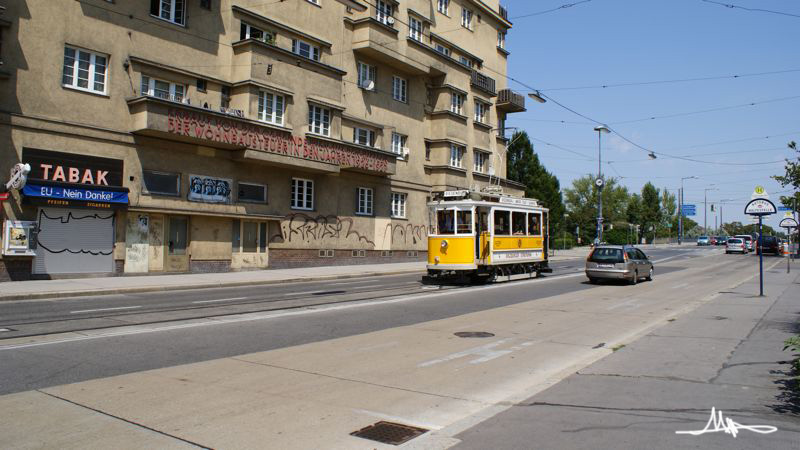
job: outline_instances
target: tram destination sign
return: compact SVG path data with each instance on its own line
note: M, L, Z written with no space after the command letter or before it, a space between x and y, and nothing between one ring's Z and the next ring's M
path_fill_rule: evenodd
M499 197L499 203L503 204L523 206L538 206L537 200L512 197Z
M758 216L762 216L775 214L777 211L776 207L773 202L766 198L755 198L748 203L745 208L744 213L749 215Z

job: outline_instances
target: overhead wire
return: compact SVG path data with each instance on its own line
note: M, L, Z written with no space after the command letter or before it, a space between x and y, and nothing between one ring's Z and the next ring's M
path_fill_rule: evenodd
M700 1L725 7L731 9L741 9L746 11L755 12L761 12L792 17L800 18L800 15L778 11L759 8L752 8L731 4L710 0L700 0Z

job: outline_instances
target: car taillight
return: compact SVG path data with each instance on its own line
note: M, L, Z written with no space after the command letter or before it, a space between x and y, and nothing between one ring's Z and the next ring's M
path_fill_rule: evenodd
M593 255L594 250L590 251L590 252L588 256L587 255L586 261L590 261Z
M623 256L624 262L627 262L628 260L628 254L625 252L623 252Z

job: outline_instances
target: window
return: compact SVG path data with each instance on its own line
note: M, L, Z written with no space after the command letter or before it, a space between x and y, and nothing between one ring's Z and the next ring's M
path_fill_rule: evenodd
M392 152L400 156L404 156L406 145L407 140L407 136L392 132L392 136L391 147Z
M456 213L456 232L459 234L472 234L472 228L473 224L472 217L472 210L458 210Z
M181 189L180 182L180 174L160 172L157 171L143 170L143 192L150 194L156 194L174 196L180 196Z
M498 31L497 42L497 47L503 49L505 48L505 43L506 33L502 31Z
M283 121L285 100L283 96L267 92L262 91L259 93L258 106L258 119L262 121L278 125L283 125Z
M472 60L471 59L464 56L460 56L459 58L459 62L463 65L472 68L474 64Z
M488 154L480 151L474 151L474 171L480 173L485 173L486 169L486 163L488 158Z
M150 14L161 19L180 25L185 25L185 0L151 0Z
M459 93L451 93L451 104L450 111L456 114L462 115L463 109L464 95Z
M62 85L68 87L102 94L106 93L107 56L102 55L81 50L70 47L65 47L64 56L64 63L62 81Z
M453 167L461 168L463 159L464 151L464 147L455 144L451 144L451 149L449 165Z
M403 102L407 102L407 80L398 76L394 76L392 84L393 99L399 101Z
M430 142L425 141L425 158L428 162L430 160L431 150L431 146Z
M211 0L200 0L200 4L201 8L208 10L211 10Z
M386 25L393 26L394 20L392 17L393 13L393 6L386 1L382 0L376 0L376 20Z
M238 201L252 203L267 203L267 188L265 185L249 183L244 183L240 182L238 185Z
M489 106L482 102L475 101L475 108L474 121L480 123L486 123L486 114Z
M368 146L374 146L375 140L375 135L374 131L367 129L360 128L356 127L354 130L353 142L357 144Z
M526 212L512 212L512 229L513 235L526 235Z
M230 86L222 86L221 89L221 101L220 106L225 108L229 108L230 106L231 93Z
M357 190L357 201L356 214L361 215L373 215L373 188L358 187Z
M497 235L506 235L506 236L511 234L510 211L495 210L493 220L494 218L494 234Z
M309 132L312 133L327 136L330 134L330 111L331 110L314 105L309 105Z
M177 102L184 102L185 86L178 84L159 80L143 75L141 79L141 94Z
M306 58L316 61L320 61L320 51L319 47L310 44L302 40L292 39L292 52Z
M267 250L267 222L262 222L242 221L238 219L232 219L232 253L265 253Z
M406 204L407 194L403 193L394 193L394 191L391 195L391 216L397 218L406 218Z
M273 45L275 44L275 33L269 31L265 31L258 28L250 25L244 22L241 22L240 33L240 40L253 39L257 40Z
M440 53L444 55L449 57L450 55L450 49L441 44L437 42L435 45L435 50Z
M376 67L368 64L359 62L357 63L358 81L358 86L364 89L371 90L375 90L376 71Z
M413 17L409 17L409 37L417 41L421 41L423 26L421 21Z
M207 81L203 79L197 79L196 82L196 88L198 92L206 92L207 90Z
M473 13L470 9L462 8L462 14L461 25L466 28L471 30L472 28L472 21Z
M438 4L437 8L438 12L442 13L443 14L448 15L449 7L449 0L438 0Z
M437 234L442 235L447 235L455 233L454 222L455 210L451 209L447 210L437 210Z
M294 209L313 210L313 181L305 179L293 178L291 188L291 207Z
M538 213L528 213L528 234L532 236L541 236L541 215Z

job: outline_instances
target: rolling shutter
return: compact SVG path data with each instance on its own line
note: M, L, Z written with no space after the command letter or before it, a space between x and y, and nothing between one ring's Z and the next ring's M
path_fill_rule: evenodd
M33 273L38 274L101 273L113 272L114 221L116 213L109 211L83 209L40 208L38 215L38 227L36 255L33 266Z

